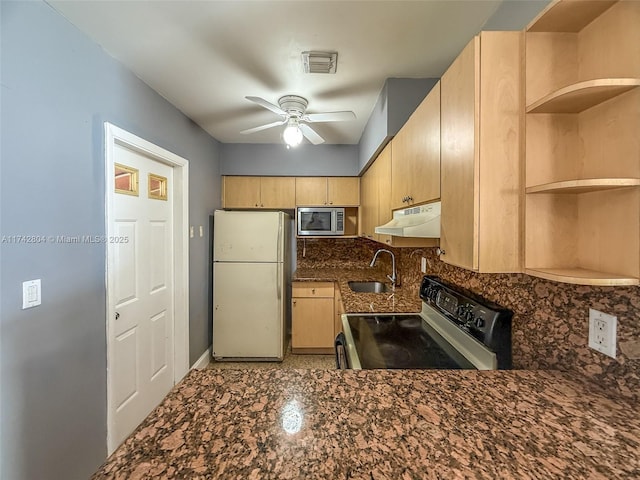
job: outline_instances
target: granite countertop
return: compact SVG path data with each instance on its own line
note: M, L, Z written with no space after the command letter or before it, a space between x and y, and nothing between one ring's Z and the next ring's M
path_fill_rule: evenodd
M621 479L640 478L640 419L636 405L603 396L561 372L542 371L362 370L209 370L191 371L94 475L93 479L294 479L452 479L456 478L502 479Z
M351 280L358 281L378 281L390 283L385 274L376 269L366 268L298 268L294 274L293 281L322 281L337 282L339 286L346 313L367 313L371 312L382 313L415 313L421 311L421 302L419 295L418 287L400 285L393 293L357 293L352 291L346 283Z

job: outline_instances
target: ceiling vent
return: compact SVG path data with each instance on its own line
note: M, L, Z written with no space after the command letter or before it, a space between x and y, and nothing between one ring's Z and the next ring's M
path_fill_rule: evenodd
M308 52L302 52L303 68L305 73L312 73L335 74L337 66L337 52L306 51Z

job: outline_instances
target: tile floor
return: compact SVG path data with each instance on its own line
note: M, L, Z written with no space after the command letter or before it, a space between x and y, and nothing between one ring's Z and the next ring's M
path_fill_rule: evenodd
M207 368L216 369L322 369L327 370L336 368L335 359L335 355L300 355L292 354L289 346L285 354L283 362L252 362L214 361L210 362Z

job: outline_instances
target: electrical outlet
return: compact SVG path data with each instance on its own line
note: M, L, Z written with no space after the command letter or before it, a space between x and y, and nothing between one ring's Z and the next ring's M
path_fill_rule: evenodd
M613 358L616 358L616 343L617 317L589 308L589 347Z
M421 259L421 271L422 273L426 273L426 259L427 258L423 257Z

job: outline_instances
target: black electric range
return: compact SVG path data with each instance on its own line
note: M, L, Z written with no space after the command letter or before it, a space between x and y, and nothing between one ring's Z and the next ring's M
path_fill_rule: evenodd
M343 332L336 340L336 356L338 368L374 369L511 369L511 326L512 312L482 298L449 284L433 276L424 276L420 290L422 309L420 314L349 314L342 316Z

